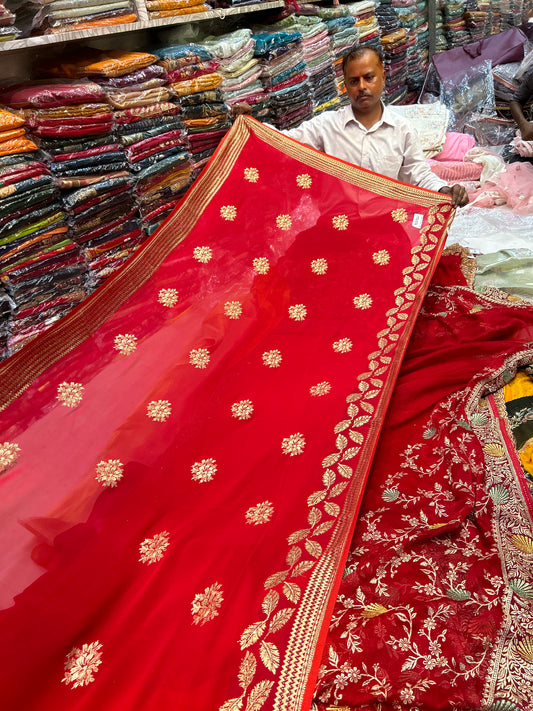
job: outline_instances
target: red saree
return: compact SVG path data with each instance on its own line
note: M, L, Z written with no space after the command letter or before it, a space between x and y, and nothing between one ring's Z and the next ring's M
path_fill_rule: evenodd
M0 366L2 438L0 448L1 487L0 684L3 708L31 711L203 709L209 710L309 709L329 620L362 494L384 415L414 322L440 253L452 211L448 198L360 170L292 141L248 118L238 120L199 180L155 236L119 272L62 321Z

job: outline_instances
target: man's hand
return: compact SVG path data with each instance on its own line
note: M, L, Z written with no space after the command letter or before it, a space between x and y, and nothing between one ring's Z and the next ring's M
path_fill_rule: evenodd
M443 186L439 191L439 192L450 195L452 199L452 206L457 207L462 207L469 203L468 195L466 190L462 185L456 184L452 186Z
M533 122L525 121L519 125L520 131L521 136L524 141L533 141Z
M252 115L252 109L251 105L246 102L240 102L242 103L237 103L232 106L231 111L232 118L236 118L241 115Z

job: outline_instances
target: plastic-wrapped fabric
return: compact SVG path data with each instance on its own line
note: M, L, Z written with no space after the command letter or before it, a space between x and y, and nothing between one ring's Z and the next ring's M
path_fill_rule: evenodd
M18 138L0 143L0 156L31 152L37 150L37 145L27 138Z
M162 86L144 91L122 92L116 92L108 93L107 97L109 102L114 108L122 110L135 107L144 106L167 101L170 99L170 93L167 87Z
M461 132L471 113L494 113L495 98L494 93L494 86L492 76L492 66L490 60L479 64L467 70L462 74L451 80L447 79L441 82L441 102L445 104L450 112L450 120L449 129Z
M206 48L197 44L189 44L185 45L172 45L154 50L154 54L159 58L161 66L168 72L181 67L184 67L190 64L196 64L212 60L214 59L214 54Z
M14 129L19 127L24 124L24 118L20 114L0 108L0 131L5 131Z
M217 88L221 84L223 80L221 75L217 73L211 73L198 77L194 79L170 84L171 88L179 97L198 92L203 92Z
M209 12L212 8L208 4L203 3L203 4L193 6L180 9L163 11L157 11L151 12L151 18L156 19L162 19L171 17L175 16L192 14L197 13Z
M131 6L130 0L115 0L112 2L106 3L103 5L94 5L87 7L72 7L64 9L55 9L53 3L49 7L47 14L47 20L53 26L54 21L59 20L66 20L69 22L80 20L85 20L106 14L115 14L115 10L122 10Z
M97 122L105 117L105 121L112 115L110 106L106 103L90 104L92 103L74 104L73 105L61 106L50 108L38 108L24 109L23 111L26 122L30 125L30 121L47 123L48 121L52 126L54 122L68 121L74 118L82 123L88 119Z
M115 125L120 124L131 124L146 119L159 117L165 115L175 115L180 113L180 107L174 103L166 102L159 102L155 104L128 109L121 111L115 111L114 114Z
M111 16L104 15L94 16L95 19L65 24L55 24L47 29L45 34L60 34L69 31L69 32L90 30L103 27L109 27L136 22L139 17L134 13L127 10L122 14L111 14ZM55 21L59 23L64 21Z
M24 108L33 107L42 108L63 107L71 104L94 103L105 101L105 94L96 83L87 80L76 82L64 83L60 82L54 83L34 83L30 85L19 85L0 90L0 103L4 104L13 108Z
M125 149L128 157L133 158L159 146L162 146L169 142L169 146L180 145L184 145L187 139L186 132L182 129L176 129L169 131L161 132L157 135L151 136L137 142L128 148Z
M80 77L90 76L119 77L149 66L157 61L157 56L148 53L117 50L102 51L84 48L82 52L69 58L60 59L47 67L47 72L57 76Z
M507 165L505 170L498 173L485 182L480 189L469 193L470 202L480 207L491 207L504 204L511 208L517 215L533 215L533 166L528 162L516 162Z
M158 64L152 64L148 66L134 71L122 76L105 78L99 78L98 85L105 91L112 89L125 89L130 86L134 85L138 85L153 79L163 79L166 73L164 68Z
M169 83L192 79L204 75L216 72L220 65L219 61L213 60L203 62L193 63L177 68L168 72L166 78Z
M175 130L183 128L183 124L180 118L172 116L163 116L155 120L149 119L135 123L131 126L127 125L120 128L122 129L119 133L122 146L128 146L145 139L159 135L162 131Z
M273 33L263 33L255 34L254 37L256 43L255 48L255 56L261 57L266 59L270 59L269 52L278 47L286 46L290 43L303 40L300 32L275 32Z
M240 29L233 32L227 33L218 37L209 36L202 41L202 45L219 58L227 58L234 55L248 43L252 35L251 29Z
M147 0L146 5L147 9L151 15L155 11L169 11L179 9L190 8L203 3L203 0Z

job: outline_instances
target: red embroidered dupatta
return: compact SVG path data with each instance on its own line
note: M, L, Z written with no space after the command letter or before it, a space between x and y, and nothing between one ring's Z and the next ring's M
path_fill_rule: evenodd
M410 332L440 253L452 211L448 198L363 171L294 142L251 119L239 119L205 171L167 222L126 266L65 319L0 366L2 415L1 538L0 686L4 708L43 711L200 709L284 709L295 711L309 707L328 622L377 438Z

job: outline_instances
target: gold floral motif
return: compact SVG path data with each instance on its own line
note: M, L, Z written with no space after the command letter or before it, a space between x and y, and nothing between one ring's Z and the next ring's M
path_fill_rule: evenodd
M244 179L251 183L256 183L259 179L259 172L257 168L254 167L244 168Z
M250 419L254 411L252 400L246 399L241 401L233 403L231 408L232 416L238 419L245 420Z
M147 538L141 542L139 549L140 555L139 561L149 565L160 561L169 545L169 537L170 535L168 531L163 531L160 533L155 535L151 538Z
M383 266L389 264L390 260L390 253L386 250L379 250L372 255L373 260L375 264Z
M203 593L196 594L192 603L193 624L198 624L202 625L219 615L219 609L223 602L223 597L222 586L217 582L204 589Z
M75 647L70 651L66 658L65 665L65 675L61 681L67 685L71 685L72 689L90 684L94 681L94 675L101 664L101 655L102 644L98 641L83 644L81 648Z
M408 217L407 211L403 208L398 208L394 210L391 213L392 218L395 222L402 223L406 222Z
M124 355L129 355L133 353L136 349L137 345L137 338L132 334L120 334L115 337L114 342L114 349L118 351Z
M237 215L237 208L233 205L225 205L220 208L220 213L221 217L227 221L234 221Z
M196 260L202 263L208 263L212 259L213 255L212 249L207 246L199 246L194 248L193 255Z
M96 480L103 485L112 488L116 487L118 482L123 478L123 474L124 464L119 460L117 459L101 460L96 466Z
M206 368L210 361L210 354L207 348L198 348L191 351L189 355L189 360L192 365L197 368L201 369Z
M352 351L353 344L350 338L345 337L338 340L333 343L333 351L340 353L346 353Z
M217 471L217 467L216 460L212 458L207 458L194 463L191 468L192 476L192 480L204 483L211 481L214 477Z
M332 223L334 228L341 231L348 229L349 222L347 216L343 214L333 216Z
M353 302L355 307L360 309L365 310L371 307L373 302L372 298L369 294L364 293L353 298Z
M283 453L290 456L294 456L302 454L304 450L306 442L304 436L300 433L296 433L287 437L282 440L281 448Z
M306 318L307 314L307 310L304 304L297 304L296 305L290 306L288 310L289 316L292 319L296 321L302 321Z
M168 288L159 290L158 299L159 303L169 308L175 306L178 300L178 291L173 288Z
M328 266L327 260L324 258L319 258L311 261L311 268L312 272L318 275L323 275L327 272Z
M267 367L276 368L280 366L282 360L282 356L281 352L277 349L271 349L273 350L266 351L262 354L262 358L263 362Z
M285 231L289 230L292 225L292 221L291 216L287 214L277 215L276 221L277 227Z
M327 381L323 381L314 386L310 387L310 394L313 396L323 396L327 394L331 391L331 384Z
M229 301L224 304L224 314L230 318L234 320L239 319L242 314L242 307L241 302L237 301Z
M165 422L169 417L171 413L171 403L167 400L158 400L149 402L147 409L147 414L149 418L157 422Z
M247 523L253 525L261 525L269 522L273 514L274 510L273 504L269 501L266 501L259 503L255 506L251 507L247 510L245 515Z
M258 274L267 274L270 268L270 264L268 259L263 257L253 259L253 267L254 271Z
M312 179L310 175L305 173L297 175L296 180L298 186L303 189L308 189L311 187L312 183Z
M371 603L366 605L361 612L361 615L365 618L370 619L381 615L387 612L387 608L377 603Z
M57 399L64 405L68 407L76 407L81 401L83 397L84 388L82 384L73 382L62 382L58 387Z
M15 463L21 450L19 445L11 442L5 441L0 446L0 472L4 471L10 466Z
M533 665L533 636L527 636L517 643L515 649L518 655L525 661Z

